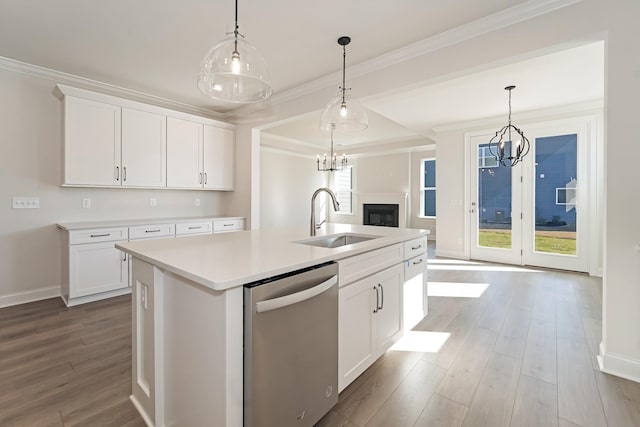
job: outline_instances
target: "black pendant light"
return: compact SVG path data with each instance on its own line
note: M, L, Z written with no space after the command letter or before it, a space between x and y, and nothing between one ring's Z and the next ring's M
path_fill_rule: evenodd
M495 136L489 141L489 150L502 166L508 167L512 167L519 163L528 153L530 149L530 143L521 130L512 124L511 119L511 92L517 86L511 85L504 88L509 92L509 107L508 124L496 132ZM505 145L508 141L511 145L509 152L505 153ZM515 154L513 152L515 146Z

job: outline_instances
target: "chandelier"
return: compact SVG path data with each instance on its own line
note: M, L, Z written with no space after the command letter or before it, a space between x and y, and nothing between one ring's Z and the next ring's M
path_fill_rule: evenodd
M326 106L321 116L320 123L320 129L327 131L359 131L368 128L368 120L365 109L355 100L350 98L346 92L352 88L346 88L346 46L351 42L351 38L347 36L341 36L337 41L343 49L342 85L339 89L339 96L331 100Z
M529 141L524 135L522 130L513 125L511 121L511 91L517 86L511 85L504 88L509 92L509 107L508 124L496 132L496 133L489 143L489 150L502 166L508 167L512 167L519 163L526 156L530 149L530 145ZM505 154L505 146L507 142L511 145ZM515 155L513 155L513 148L515 144ZM514 142L513 137L517 140Z
M239 31L238 18L238 1L235 0L235 24L233 32L227 33L228 37L209 50L202 62L197 82L198 88L206 95L216 100L233 103L251 103L265 100L271 96L272 90L266 62L254 46L248 43Z
M317 171L325 172L329 172L340 171L346 169L347 165L347 158L345 153L338 161L338 156L334 152L334 147L333 136L334 130L332 127L331 132L331 137L330 154L328 158L326 154L323 155L322 162L319 154L317 157Z

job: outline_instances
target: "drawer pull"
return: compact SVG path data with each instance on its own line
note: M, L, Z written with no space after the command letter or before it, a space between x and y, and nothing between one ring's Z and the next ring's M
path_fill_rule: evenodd
M145 230L145 233L152 233L159 232L162 230L160 229L155 229L153 230Z
M420 259L412 262L413 265L417 265L423 262L423 259Z
M110 233L107 233L103 234L91 234L90 236L91 238L102 237L106 237L110 236Z
M416 246L412 246L411 249L412 250L416 250L422 248L422 244L420 244Z
M233 226L235 224L223 224L224 228L225 227Z
M200 229L203 227L201 226L190 226L187 228L191 230L196 229Z

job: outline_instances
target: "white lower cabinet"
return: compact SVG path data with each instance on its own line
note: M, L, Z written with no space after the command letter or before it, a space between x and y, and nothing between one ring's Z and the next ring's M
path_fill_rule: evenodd
M339 293L339 391L341 391L361 374L402 336L402 289L404 269L401 263L366 278L362 279L340 288Z

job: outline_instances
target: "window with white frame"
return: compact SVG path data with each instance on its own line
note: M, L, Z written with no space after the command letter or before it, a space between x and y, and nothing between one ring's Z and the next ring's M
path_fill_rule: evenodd
M341 209L335 214L352 214L353 212L352 208L353 192L353 170L352 166L348 166L347 168L334 172L334 183L335 193Z
M421 164L421 210L420 215L424 217L436 217L436 160L432 158L430 159L422 159Z
M562 188L556 188L556 205L576 205L577 196L576 193L576 188L560 187Z
M498 162L496 158L490 151L488 146L478 146L478 168L491 168L498 167Z

